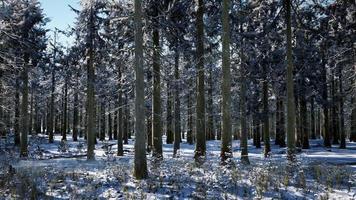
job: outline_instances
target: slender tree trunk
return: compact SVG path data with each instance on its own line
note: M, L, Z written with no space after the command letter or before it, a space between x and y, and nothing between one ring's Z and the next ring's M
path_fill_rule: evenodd
M135 87L136 96L135 101L135 115L136 119L135 132L136 137L135 142L134 172L135 179L142 179L147 178L148 174L147 171L147 167L145 147L144 124L144 84L143 61L143 46L142 19L142 15L141 0L135 0L134 2L135 40L135 72L136 76Z
M94 37L94 32L95 28L93 8L91 6L90 10L89 27L89 42L87 52L87 107L88 118L87 123L87 144L88 142L87 149L87 159L90 160L94 160L95 158L95 154L94 152L96 139L95 136L96 132L95 127L96 127L95 118L96 118L95 113L95 89L94 85L95 81L94 55L93 43Z
M108 122L108 134L109 140L113 140L112 124L112 116L111 105L109 102L109 107Z
M305 98L305 94L304 91L300 97L300 101L301 115L300 121L301 119L301 126L302 144L302 148L305 149L309 149L309 139L308 128L307 111L307 103ZM304 83L302 83L303 85L304 88Z
M230 43L229 12L229 8L230 4L229 0L223 0L222 5L222 87L222 130L222 137L221 158L223 162L228 158L232 157L232 136L231 115L230 111L231 109L231 83L230 60Z
M159 29L158 31L159 17L158 8L156 8L154 12L155 12L153 22L153 47L153 83L152 106L153 104L152 111L152 122L153 144L153 153L152 155L158 158L162 157L162 138L161 115L161 99L160 76L160 58Z
M123 133L124 129L123 124L123 106L122 89L123 91L122 82L122 66L119 66L118 69L118 81L119 79L118 86L118 105L119 107L117 115L117 128L118 128L117 132L118 150L117 155L119 156L123 156L124 152L123 151Z
M332 103L331 116L332 124L331 122L332 127L332 131L333 137L332 144L339 144L339 135L338 126L339 126L338 122L337 99L336 94L337 82L334 77L335 73L333 69L332 71L331 80Z
M267 68L266 64L263 64L263 75L264 77L262 85L263 97L263 129L264 147L264 156L267 157L268 157L271 150L270 143L269 123L269 117L268 98L268 89L267 72Z
M67 127L68 129L67 124L67 112L68 96L68 78L66 73L64 89L64 99L63 112L63 116L62 133L62 140L66 141L67 139Z
M206 150L205 122L205 97L204 82L205 77L204 74L204 24L203 20L204 10L203 0L198 0L198 6L196 23L197 31L197 47L196 51L197 67L197 82L196 115L196 140L195 157L196 159L202 156L205 156Z
M286 29L287 51L287 79L286 77L287 83L287 142L288 154L288 158L290 161L294 160L295 156L295 109L294 100L293 71L293 67L292 46L292 42L291 19L291 4L290 0L285 0L286 18L287 29Z
M174 141L174 156L176 155L178 150L180 149L181 135L181 128L180 105L180 99L179 94L180 96L179 79L180 81L179 74L179 54L178 50L176 50L175 61L175 105L174 112L175 118L174 116L175 122Z
M249 164L248 151L248 137L246 119L247 104L246 103L246 77L245 79L246 74L246 70L243 59L243 53L241 53L241 67L240 71L241 75L240 80L241 78L240 84L241 82L240 101L240 109L241 137L241 159L242 163L247 164ZM242 48L241 46L241 50L242 52ZM257 140L256 143L257 145Z
M188 86L187 103L187 136L187 140L188 144L193 144L193 109L193 104L191 88L193 87L193 82L191 77L188 77Z
M208 88L208 93L207 110L208 114L207 118L206 137L207 140L211 140L215 139L213 127L214 125L213 120L213 74L212 70L213 66L209 66L209 72L208 83L209 87Z
M30 114L29 121L29 134L33 134L33 105L34 103L33 98L34 94L34 90L31 86L31 90L30 105L30 111L29 116Z
M321 129L321 112L319 106L317 108L316 115L317 113L316 118L316 127L315 125L316 138L318 139L322 138L320 137Z
M329 116L328 99L328 91L327 78L326 60L324 53L323 51L322 54L322 72L321 70L322 76L322 81L323 85L322 92L322 98L325 102L323 104L324 123L324 134L323 132L324 146L327 147L331 147L330 135L329 124Z
M282 98L278 97L277 98L277 107L276 130L276 141L279 141L275 143L281 147L286 147L285 138L285 124L284 107L284 103Z
M29 79L28 75L29 67L28 65L29 61L29 57L28 55L24 55L24 68L22 72L23 85L22 86L22 100L21 111L22 109L21 116L21 122L22 128L20 144L20 156L23 157L27 157L28 155L28 133L29 129L28 102L28 87Z
M79 69L76 75L76 85L74 97L73 120L73 131L72 138L73 136L73 141L77 141L78 140L79 124Z
M310 101L311 107L311 112L310 110L311 116L311 126L310 124L311 130L310 128L311 135L311 139L316 139L316 128L315 113L315 106L314 97L311 97L311 103Z
M342 68L343 67L339 66L339 78L338 76L339 82L339 119L339 123L340 141L340 147L341 149L345 149L346 147L346 140L344 124L344 99L343 95L344 95L343 89L342 74Z
M101 110L100 108L101 113L100 124L101 126L99 136L100 141L104 141L105 140L106 132L106 116L105 111L106 113L106 107L104 102L101 102Z
M167 82L167 114L166 135L167 135L166 142L168 144L172 144L174 139L173 132L173 123L172 119L173 119L172 115L173 105L172 101L172 97L171 84L169 79Z
M14 141L16 146L20 145L20 90L20 84L19 77L16 77L16 83L15 100L15 117L14 126L15 136Z
M118 140L118 111L114 111L113 122L113 130L114 140Z

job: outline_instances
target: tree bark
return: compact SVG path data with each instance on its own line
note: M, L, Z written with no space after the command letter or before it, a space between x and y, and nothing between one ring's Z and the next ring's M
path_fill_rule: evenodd
M196 110L196 139L195 158L197 159L202 156L205 156L206 152L206 147L205 124L205 102L204 78L205 80L204 71L204 24L203 20L204 10L203 0L198 0L198 7L196 19L197 37L196 61L197 65L197 87Z
M20 84L19 77L16 77L16 83L15 100L15 115L14 128L15 136L14 141L16 146L20 145Z
M161 115L161 99L160 76L160 49L159 32L158 28L159 24L159 14L158 7L156 7L154 12L153 21L153 59L153 80L152 109L152 122L153 144L153 150L152 155L155 157L160 158L163 156L162 151L162 138Z
M340 146L338 146L342 149L345 149L346 147L346 140L344 124L344 99L343 95L344 95L343 89L343 85L342 67L340 66L338 66L339 72L338 71L339 77L338 76L339 82L339 119L339 123L340 141Z
M123 124L123 106L122 89L123 91L122 82L122 66L118 66L118 81L119 79L118 86L118 105L119 107L117 115L117 132L118 150L117 155L119 156L123 156L124 152L123 151L123 133L124 129Z
M20 156L23 157L27 157L28 155L28 139L29 125L28 106L28 85L29 79L28 74L29 68L28 64L29 62L29 57L28 55L24 55L24 64L22 74L23 85L22 86L22 92L21 119L22 130L21 134L20 147Z
M181 136L181 128L180 105L180 98L179 79L180 81L179 74L179 54L178 50L176 50L175 61L175 101L174 116L175 122L174 141L174 151L173 155L175 156L180 148Z
M287 85L287 142L288 154L288 158L290 161L294 160L295 156L295 115L294 94L293 69L292 44L291 18L291 4L290 0L285 0L285 4L286 14L285 19L286 17L287 30L286 28L287 56L287 79L286 77Z
M88 43L89 48L87 50L87 111L88 115L87 126L87 159L90 160L94 160L95 158L94 150L95 148L95 143L96 139L95 137L96 133L95 129L96 125L95 120L96 116L95 115L95 86L94 88L95 80L94 55L93 42L94 44L94 18L93 7L90 8L89 29L89 45Z
M134 62L135 66L136 81L135 82L135 91L136 95L135 102L135 115L136 119L135 132L136 137L135 142L134 168L134 175L136 179L145 179L148 175L147 171L147 167L145 147L144 124L144 115L141 113L144 113L144 84L143 61L143 44L142 21L142 15L141 0L134 0L134 22L135 32L135 58Z

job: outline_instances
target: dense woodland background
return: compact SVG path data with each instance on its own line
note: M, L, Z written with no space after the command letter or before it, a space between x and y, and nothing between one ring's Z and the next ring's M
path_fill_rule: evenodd
M194 157L197 162L203 161L207 151L206 142L212 140L221 140L221 164L229 164L235 150L232 146L233 141L240 140L241 162L249 165L249 144L262 149L265 158L271 156L271 146L287 147L287 160L296 161L295 154L313 147L310 141L322 141L321 145L331 151L331 147L344 149L356 141L356 2L352 0L337 1L321 0L241 0L237 1L223 0L137 0L133 1L123 0L108 1L100 0L81 0L79 10L70 7L77 14L76 23L65 30L47 30L45 26L48 21L38 0L0 0L0 134L3 138L10 138L14 146L19 146L20 157L28 157L31 138L39 135L47 138L45 143L54 143L60 135L61 140L86 141L87 150L84 155L90 160L95 159L95 144L105 140L114 141L117 156L125 156L125 144L135 141L134 175L137 179L148 178L146 155L165 160L163 149L164 144L173 144L173 157L180 157L181 144L195 144ZM58 37L71 37L73 42L64 45Z

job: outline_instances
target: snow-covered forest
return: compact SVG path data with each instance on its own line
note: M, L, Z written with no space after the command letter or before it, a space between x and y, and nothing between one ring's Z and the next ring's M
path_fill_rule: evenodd
M75 22L64 29L48 28L49 19L39 0L0 0L0 199L322 199L356 199L356 0L75 0L67 7L76 15Z

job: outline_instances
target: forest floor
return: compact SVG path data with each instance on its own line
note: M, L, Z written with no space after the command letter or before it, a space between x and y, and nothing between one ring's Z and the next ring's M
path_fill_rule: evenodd
M56 135L54 144L48 144L46 135L40 135L29 138L29 159L19 159L19 149L12 144L13 138L0 140L0 199L21 199L25 198L44 199L260 199L340 199L344 200L356 198L356 143L347 143L347 149L340 149L336 146L330 149L322 148L322 140L310 140L311 148L298 153L296 164L289 164L286 160L286 149L272 145L272 152L269 158L264 158L262 149L256 149L249 140L249 156L251 164L246 166L241 163L240 156L239 141L233 141L233 148L234 154L230 164L222 166L220 162L220 141L207 141L207 155L204 161L200 163L193 161L194 145L189 145L183 141L178 157L173 158L173 145L164 143L164 159L159 161L155 160L148 154L149 179L139 181L135 180L132 174L134 152L133 147L133 140L129 140L129 144L124 145L124 157L116 157L117 141L98 141L95 152L97 160L88 162L85 157L86 142L82 139L74 143L69 135L67 142L61 142L61 137Z

